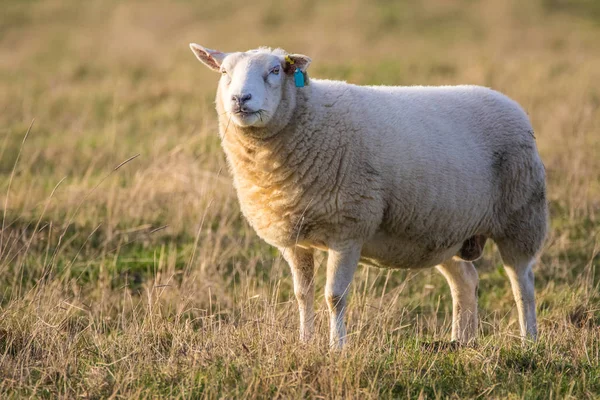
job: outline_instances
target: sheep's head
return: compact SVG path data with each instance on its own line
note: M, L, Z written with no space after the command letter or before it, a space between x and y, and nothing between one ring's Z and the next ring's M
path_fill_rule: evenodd
M293 73L298 69L304 73L308 67L311 61L307 56L295 54L288 54L280 49L261 48L244 52L225 53L205 48L199 45L192 43L190 47L198 59L208 67L213 70L221 73L217 97L218 108L222 108L221 113L226 113L233 123L241 127L254 127L258 128L267 126L277 113L284 97L289 104L290 99L284 94L295 89Z

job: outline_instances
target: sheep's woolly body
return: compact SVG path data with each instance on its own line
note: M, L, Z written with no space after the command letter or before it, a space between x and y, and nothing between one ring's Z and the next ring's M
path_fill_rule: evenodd
M476 235L484 235L500 242L506 240L522 254L534 255L545 237L546 217L544 168L538 156L529 119L518 104L498 92L475 86L433 87L363 87L336 81L311 79L309 87L297 88L289 82L283 89L283 97L270 125L263 128L242 128L231 124L217 95L222 141L230 164L243 213L259 235L269 243L280 248L298 247L327 249L350 240L362 241L361 262L393 268L417 268L433 266L456 255L464 241Z

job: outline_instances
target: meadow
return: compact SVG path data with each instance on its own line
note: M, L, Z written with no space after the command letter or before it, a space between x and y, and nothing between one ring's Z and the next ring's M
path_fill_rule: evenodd
M600 392L600 3L594 0L403 0L296 1L170 0L3 0L0 15L0 372L0 398L518 398L599 398ZM449 344L452 307L450 293L444 278L433 270L391 271L359 266L351 291L348 318L349 344L343 352L328 351L328 315L323 295L325 254L319 254L316 282L317 338L306 346L297 341L298 318L289 269L276 250L260 240L241 215L217 133L214 97L218 76L199 64L187 46L190 41L228 52L268 45L311 56L310 76L344 80L359 84L414 85L478 84L494 88L520 102L530 116L548 177L551 230L535 271L540 338L536 343L521 344L513 297L498 253L491 242L476 265L480 274L478 343L460 348Z

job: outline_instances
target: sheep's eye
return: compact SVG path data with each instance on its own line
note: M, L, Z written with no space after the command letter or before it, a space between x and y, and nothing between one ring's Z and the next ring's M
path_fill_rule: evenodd
M275 68L271 69L270 73L275 74L273 75L278 75L280 72L280 67L273 67Z
M225 69L221 69L221 73L224 75L227 75L228 74L226 70Z

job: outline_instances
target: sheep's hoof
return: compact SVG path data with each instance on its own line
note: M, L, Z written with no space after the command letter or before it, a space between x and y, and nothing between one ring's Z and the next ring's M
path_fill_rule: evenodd
M466 261L474 261L478 259L482 256L484 246L487 240L487 237L483 235L476 235L464 241L462 246L457 255L457 256Z

